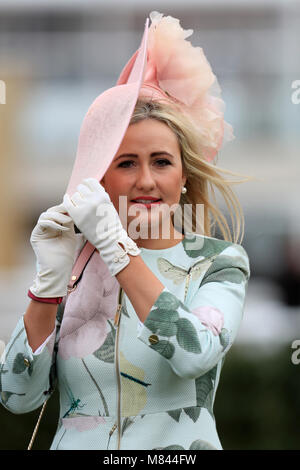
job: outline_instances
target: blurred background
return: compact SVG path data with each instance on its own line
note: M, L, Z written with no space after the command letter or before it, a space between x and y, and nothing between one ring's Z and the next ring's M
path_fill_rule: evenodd
M88 108L97 95L115 85L121 70L140 43L146 18L153 9L179 19L182 28L195 30L189 40L193 45L202 47L219 81L226 105L225 119L234 126L236 139L221 151L218 158L218 166L253 177L257 180L234 186L245 213L245 235L243 244L250 258L251 273L243 323L235 343L226 358L215 402L215 413L218 431L224 449L300 449L300 347L297 355L296 343L300 344L300 161L299 157L300 129L300 2L290 0L185 0L184 7L178 0L166 1L128 0L124 3L114 0L71 0L1 0L0 7L0 263L0 349L7 343L18 320L28 306L27 292L35 275L35 258L29 239L40 213L62 201L73 166L81 123ZM1 449L23 449L27 447L39 410L25 415L12 415L0 406ZM55 431L58 412L57 394L49 402L34 449L48 449Z

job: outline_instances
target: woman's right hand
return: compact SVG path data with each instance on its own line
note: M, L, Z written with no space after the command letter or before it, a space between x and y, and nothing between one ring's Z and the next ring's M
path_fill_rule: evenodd
M75 259L76 239L73 220L69 216L63 204L49 208L49 209L41 214L36 225L31 234L30 242L35 253L37 261L37 275L30 290L35 296L43 298L49 298L62 297L67 294L67 289Z

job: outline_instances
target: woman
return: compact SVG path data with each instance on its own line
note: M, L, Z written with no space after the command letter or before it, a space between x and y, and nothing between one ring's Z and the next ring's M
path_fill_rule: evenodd
M59 305L32 300L25 314L20 320L6 349L6 361L1 369L1 401L5 407L15 413L24 413L39 407L52 392L56 383L60 393L60 418L51 449L222 449L215 423L213 405L224 359L236 336L242 319L247 284L250 274L247 253L237 241L240 231L235 229L233 242L225 217L211 200L209 188L218 187L232 215L236 215L238 229L242 220L239 204L230 187L218 170L198 152L196 131L186 116L167 104L145 98L138 100L128 129L116 154L100 183L94 178L85 179L72 197L66 194L62 203L42 214L32 234L31 241L37 257L37 275L34 285L53 294L57 286L67 286L74 262L87 240L96 248L84 270L76 289L68 294ZM187 228L183 208L186 203L192 205L192 224ZM203 206L202 233L197 233L198 222L196 204ZM224 239L212 237L212 229L217 224ZM121 308L116 311L117 297L121 291ZM148 204L142 202L146 197L159 201ZM177 217L168 209L177 205ZM74 223L82 233L75 235Z

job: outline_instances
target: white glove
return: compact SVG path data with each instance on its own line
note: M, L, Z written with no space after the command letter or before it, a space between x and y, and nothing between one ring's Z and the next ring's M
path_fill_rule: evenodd
M72 218L75 224L94 247L98 250L101 257L107 265L112 276L116 275L129 264L130 259L127 253L134 256L140 255L141 251L133 240L128 235L126 231L123 227L118 213L110 199L109 195L98 181L93 178L83 179L83 183L77 186L77 190L70 199L68 194L64 194L63 203L68 213Z
M63 204L49 208L49 209L41 214L35 227L32 232L30 240L33 249L37 259L37 275L30 290L35 296L45 298L51 298L62 297L67 294L67 287L70 280L73 265L75 260L76 238L73 221L70 216L62 214L67 212Z

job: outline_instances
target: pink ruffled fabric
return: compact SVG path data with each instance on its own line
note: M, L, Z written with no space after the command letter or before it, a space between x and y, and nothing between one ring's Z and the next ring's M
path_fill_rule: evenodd
M154 99L162 99L170 101L179 105L181 111L189 117L199 133L199 151L207 161L212 161L224 143L234 138L232 126L224 121L224 114L225 106L224 101L220 98L221 90L216 77L213 73L209 63L206 58L201 47L195 47L186 39L192 34L193 30L184 30L180 25L179 20L170 16L165 17L160 13L154 11L150 13L151 24L148 37L148 59L143 84L139 96L150 97Z
M219 335L224 325L224 316L222 312L215 307L207 306L201 306L203 307L198 307L192 310L192 313L196 315L199 319L206 327L212 331L215 336Z

